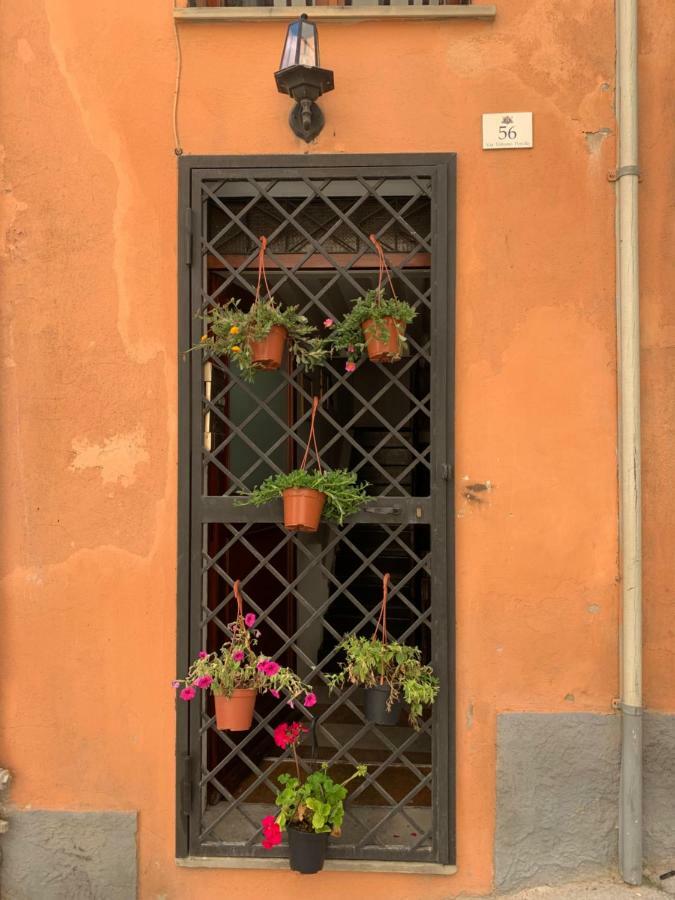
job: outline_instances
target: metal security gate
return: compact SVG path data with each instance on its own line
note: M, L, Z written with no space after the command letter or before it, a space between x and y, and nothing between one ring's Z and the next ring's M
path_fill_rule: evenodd
M180 458L178 668L181 675L201 648L217 649L234 617L233 581L240 578L248 607L257 614L262 650L309 679L319 700L315 708L289 710L283 698L259 697L252 730L240 734L216 730L211 698L178 705L177 855L249 857L286 856L285 845L268 852L261 847L260 819L274 810L277 774L290 770L290 759L273 744L273 728L282 721L303 719L312 731L301 752L307 772L327 760L335 776L346 776L356 762L368 764L368 778L353 784L341 838L331 840L329 858L454 863L453 446L454 155L391 156L183 158L180 162ZM260 372L251 385L219 359L183 351L199 342L204 309L230 298L252 299L260 234L268 236L268 275L273 295L284 304L297 304L316 326L347 311L349 301L377 283L377 257L367 236L373 232L383 244L399 295L415 305L418 315L409 330L409 351L398 364L378 365L363 359L350 375L339 358L308 374L286 358L280 372ZM339 640L348 632L371 634L380 608L383 573L390 572L389 630L394 637L418 645L441 679L441 694L417 733L402 718L396 727L380 727L366 722L358 688L330 694L320 673L336 671ZM317 534L288 533L282 526L281 504L260 508L235 506L237 494L260 483L267 475L297 467L306 441L312 396L323 397L316 426L323 461L331 467L349 467L370 483L371 501L342 527L324 522Z

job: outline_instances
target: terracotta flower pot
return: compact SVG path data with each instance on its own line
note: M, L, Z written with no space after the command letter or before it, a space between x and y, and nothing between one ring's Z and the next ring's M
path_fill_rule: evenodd
M222 731L226 730L233 731L247 731L251 726L257 693L256 689L235 689L231 697L214 695L217 728Z
M322 870L328 846L329 834L301 831L291 825L287 828L290 857L290 869L303 874L313 874Z
M309 532L317 532L322 512L326 498L325 494L317 490L306 488L290 488L283 491L284 525L287 529Z
M399 326L404 333L406 327L392 317L386 317L379 322L369 319L360 324L366 341L368 356L371 361L387 363L399 359L401 350L399 334ZM387 332L384 340L379 339Z
M273 325L267 337L259 341L250 340L249 344L252 356L252 364L257 368L265 370L274 370L280 367L287 335L287 331L283 326L277 325Z

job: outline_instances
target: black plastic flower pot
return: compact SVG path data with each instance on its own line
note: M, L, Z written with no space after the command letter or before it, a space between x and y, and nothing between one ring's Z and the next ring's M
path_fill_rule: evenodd
M292 827L288 827L288 838L290 854L290 869L303 874L313 874L322 870L328 846L329 834L302 831Z
M392 704L391 710L387 710L387 703L390 692L390 686L386 685L378 685L364 689L364 709L366 717L369 721L379 725L393 726L397 724L403 706L402 701L398 700Z

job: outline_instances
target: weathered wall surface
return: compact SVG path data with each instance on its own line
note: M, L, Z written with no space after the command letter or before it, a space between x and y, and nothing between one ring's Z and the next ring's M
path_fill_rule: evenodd
M614 26L611 0L508 0L494 22L323 24L322 59L335 70L336 90L322 101L328 125L311 151L293 137L286 124L288 101L276 93L272 79L284 33L284 25L185 25L181 32L184 66L180 103L181 136L186 152L206 154L443 151L458 152L457 413L458 876L448 879L326 873L316 883L326 900L365 888L371 897L442 898L461 890L488 891L493 878L497 712L607 712L617 691L617 587L613 187L605 179L614 162ZM176 55L169 0L118 1L28 0L2 7L0 93L2 116L2 478L0 758L14 773L13 803L53 810L139 810L139 896L186 900L208 893L294 895L291 873L183 871L173 865L174 705L168 683L175 674L176 342L176 171L171 122ZM654 0L643 0L643 278L645 289L645 420L648 703L658 710L675 710L670 546L673 531L673 326L666 261L673 193L664 176L673 149L664 108L671 37ZM480 151L480 113L507 109L534 111L535 150L492 153ZM464 484L489 479L494 488L477 503L465 497Z

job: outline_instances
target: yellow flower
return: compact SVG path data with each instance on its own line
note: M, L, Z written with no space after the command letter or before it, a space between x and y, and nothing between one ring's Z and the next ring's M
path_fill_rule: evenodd
M237 345L233 345L230 352L237 353L241 352L241 347Z
M205 334L201 336L200 340L202 343L208 340L208 336L209 335Z
M238 326L234 325L230 328L230 334L234 335L238 334L240 330Z

